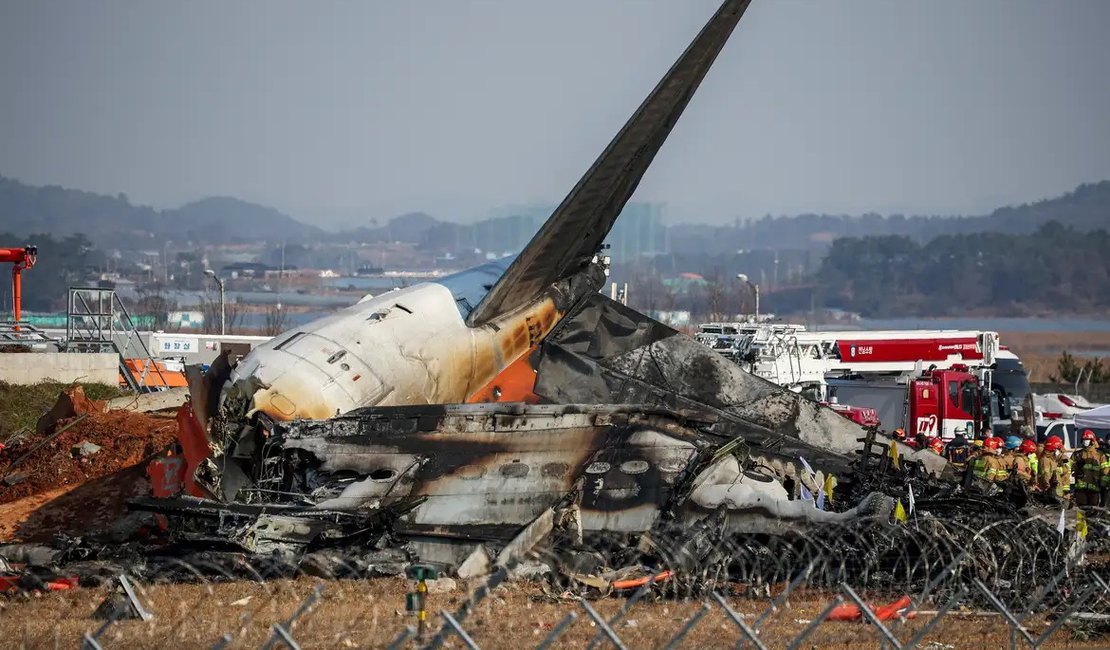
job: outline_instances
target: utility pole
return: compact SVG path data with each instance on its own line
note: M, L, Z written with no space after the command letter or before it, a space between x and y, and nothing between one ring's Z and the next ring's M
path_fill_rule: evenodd
M220 335L226 335L226 322L225 299L225 289L223 280L218 276L214 270L210 269L206 269L203 273L213 279L217 285L219 291L220 301Z
M750 281L747 275L741 273L736 276L738 280L745 283L752 291L754 295L754 318L755 322L759 322L759 306L760 296L759 285Z

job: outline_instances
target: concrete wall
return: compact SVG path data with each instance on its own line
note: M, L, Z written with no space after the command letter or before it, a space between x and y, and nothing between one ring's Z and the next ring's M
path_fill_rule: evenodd
M0 380L12 384L24 385L37 383L46 380L68 383L77 381L85 383L98 383L117 385L119 380L119 356L113 353L67 353L46 352L42 353L0 353Z

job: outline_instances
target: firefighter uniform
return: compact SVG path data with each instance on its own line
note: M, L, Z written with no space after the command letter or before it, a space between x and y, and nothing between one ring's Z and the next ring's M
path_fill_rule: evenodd
M1104 507L1110 505L1110 454L1104 453L1101 464L1101 488L1102 500L1101 502Z
M1034 475L1031 469L1027 456L1017 451L1010 451L1004 456L1002 461L1008 471L1008 474L1015 476L1021 482L1027 485L1032 485Z
M955 437L947 446L945 451L945 455L947 459L956 469L963 470L972 458L972 448L963 435L957 433Z
M1097 442L1088 438L1084 432L1084 444L1090 443L1072 456L1072 469L1075 480L1074 495L1075 504L1079 506L1098 506L1101 502L1101 494L1103 487L1107 482L1106 476L1110 471L1110 466L1106 461L1106 456L1099 450Z
M980 448L975 451L968 465L968 470L974 478L982 480L987 480L987 461L989 456L986 450Z
M993 483L1005 483L1010 479L1010 475L1013 470L1013 464L1008 456L987 456L987 479Z
M1008 480L1011 474L1011 468L1002 456L993 455L986 456L985 469L986 480L993 483L1002 483Z
M1059 499L1067 499L1070 490L1071 474L1068 461L1060 451L1046 451L1041 454L1038 462L1037 481L1037 486L1040 491L1051 492Z

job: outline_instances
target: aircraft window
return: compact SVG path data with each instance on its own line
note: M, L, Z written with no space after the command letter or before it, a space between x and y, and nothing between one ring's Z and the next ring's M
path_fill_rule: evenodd
M290 344L298 340L304 336L304 332L297 332L284 341L279 344L275 347L275 350L281 350Z
M609 471L611 467L611 464L601 461L595 461L585 468L585 472L589 474L603 474Z
M389 481L396 477L396 473L393 469L387 468L381 468L371 472L369 476L371 480L378 481Z
M569 464L558 462L553 462L542 465L541 472L543 477L554 478L564 477L569 470Z
M643 460L630 460L621 464L620 468L621 472L631 475L635 475L645 473L649 468L649 464Z
M512 462L501 465L500 470L501 475L508 478L524 478L529 472L529 466L518 461Z

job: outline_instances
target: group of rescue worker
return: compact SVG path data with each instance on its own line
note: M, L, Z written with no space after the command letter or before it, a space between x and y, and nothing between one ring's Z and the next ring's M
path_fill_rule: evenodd
M908 440L904 430L899 428L894 431L894 438L915 447L927 448L943 456L959 471L963 471L965 484L977 483L981 487L1002 486L1012 481L1023 485L1027 490L1061 501L1069 501L1078 506L1110 506L1110 455L1101 451L1098 436L1091 430L1082 431L1079 449L1068 455L1059 436L1049 436L1039 445L1033 438L1014 435L1005 438L990 436L968 442L968 429L958 426L952 440L947 443L936 437L919 441Z

